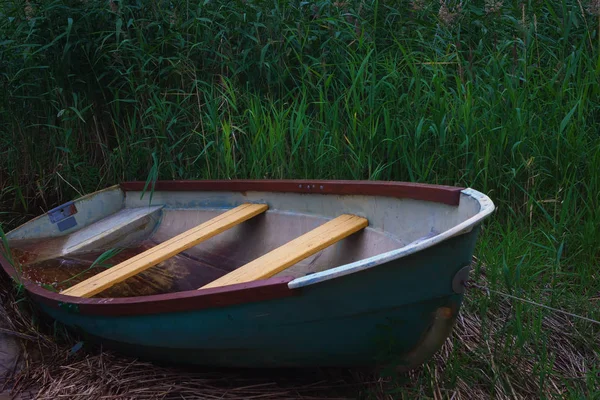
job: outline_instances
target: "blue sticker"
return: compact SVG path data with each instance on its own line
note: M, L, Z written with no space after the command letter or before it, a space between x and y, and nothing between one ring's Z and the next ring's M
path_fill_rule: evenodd
M77 223L74 216L78 211L73 201L71 201L53 209L48 212L48 216L51 222L57 224L58 228L61 232L74 227Z
M61 232L71 228L77 225L77 223L74 216L72 216L68 218L61 221L56 224L58 228Z

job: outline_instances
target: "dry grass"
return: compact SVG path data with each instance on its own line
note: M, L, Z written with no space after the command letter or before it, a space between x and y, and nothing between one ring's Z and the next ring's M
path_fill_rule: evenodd
M32 323L31 312L26 301L17 302L15 292L4 279L0 294L7 311L2 316L13 335L21 340L24 350L23 371L14 374L6 387L15 398L53 399L59 398L112 399L310 399L359 398L394 399L398 398L505 399L537 398L541 396L565 398L573 386L585 387L586 376L599 366L598 342L588 343L578 331L581 327L565 316L548 313L542 317L540 329L547 335L548 352L554 359L542 382L537 369L539 353L531 342L518 343L518 337L507 334L507 328L515 318L515 305L504 299L495 299L494 304L482 315L475 309L487 295L475 289L468 292L465 306L452 336L431 362L406 374L385 378L372 371L324 370L276 371L206 370L158 366L106 352L70 354L74 339L55 340ZM460 358L468 358L469 371L456 371L464 361L454 362ZM520 321L527 325L535 321ZM486 284L481 278L478 283Z
M531 344L526 344L521 347L516 343L517 339L504 334L508 322L514 319L514 308L508 300L501 300L496 308L488 310L484 323L481 316L471 310L462 313L454 333L454 338L449 340L435 358L436 362L432 367L434 376L442 376L447 360L451 358L453 352L461 352L472 359L471 367L488 374L489 385L481 385L458 376L455 388L451 390L445 389L443 382L435 381L436 392L441 393L446 392L456 399L478 399L489 398L492 393L496 399L516 399L539 398L541 393L550 398L557 397L564 398L572 384L585 385L586 376L600 360L597 347L598 343L579 346L581 337L572 321L560 314L549 314L543 318L542 327L548 335L549 352L554 358L553 366L547 375L548 381L542 386L536 366L539 355ZM520 350L511 355L501 350L505 347L507 340ZM467 302L471 305L475 302L471 300Z
M587 379L600 370L600 336L588 333L595 328L585 321L581 322L558 313L544 312L538 328L532 327L539 322L534 318L517 320L515 308L523 305L514 303L503 297L487 298L487 294L477 289L467 291L464 305L452 335L431 362L409 373L399 391L418 398L483 399L527 399L576 397L574 393L587 392L589 398L595 398L594 394L599 388L586 389ZM545 351L541 352L534 340L519 340L518 335L509 334L511 325L522 324L522 331L543 331ZM541 359L545 352L553 358L547 371L540 371ZM494 304L482 313L477 310L486 299ZM397 399L379 390L377 398ZM477 284L487 286L486 277L479 277ZM540 310L533 308L531 313L539 315ZM464 365L468 365L470 370L464 371ZM398 381L391 381L391 385L398 385Z
M309 382L305 379L293 378L276 380L257 377L253 377L251 373L245 374L238 372L193 372L158 366L121 357L107 353L101 353L96 355L87 355L79 360L52 365L41 365L26 374L27 384L21 384L23 388L32 384L38 388L35 399L54 399L60 395L70 398L101 399L290 399L319 399L352 398L331 393L342 390L348 391L348 384L341 382L317 381Z

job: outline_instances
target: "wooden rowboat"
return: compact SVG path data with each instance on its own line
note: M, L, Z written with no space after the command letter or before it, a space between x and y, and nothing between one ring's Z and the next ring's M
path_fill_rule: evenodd
M5 271L24 284L33 301L50 317L109 348L150 360L232 367L371 366L391 362L409 369L431 357L448 337L460 307L480 224L495 208L490 198L472 189L394 182L326 181L159 181L147 192L144 182L127 182L79 198L30 221L6 234L10 249L0 260Z

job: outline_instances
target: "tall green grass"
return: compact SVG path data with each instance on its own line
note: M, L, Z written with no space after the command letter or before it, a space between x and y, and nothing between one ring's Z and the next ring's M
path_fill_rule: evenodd
M518 3L487 14L481 1L463 4L459 17L450 25L444 24L432 3L415 12L404 2L298 2L240 1L192 3L188 1L118 2L72 0L34 2L30 11L19 2L5 2L2 10L0 63L4 90L1 97L4 199L14 199L23 208L55 201L120 180L145 178L154 166L159 178L238 178L281 177L387 179L469 185L490 193L503 211L525 221L533 217L598 222L598 104L600 63L594 17L583 13L578 1Z
M5 222L11 226L72 197L125 180L231 178L300 178L400 180L469 186L489 194L498 207L491 226L485 230L480 251L492 285L590 315L600 316L588 300L600 290L596 269L600 255L600 18L593 4L575 0L543 1L505 1L498 7L491 1L427 1L310 1L248 0L221 1L157 0L150 1L44 0L26 2L6 0L0 6L0 203L15 214Z

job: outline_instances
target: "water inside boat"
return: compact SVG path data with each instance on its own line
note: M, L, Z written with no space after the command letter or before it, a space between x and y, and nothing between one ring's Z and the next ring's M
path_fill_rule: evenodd
M100 298L144 296L197 289L304 234L321 225L328 220L319 217L278 212L268 212L240 224L202 243L174 256L95 295ZM115 248L106 244L74 251L66 255L52 256L67 247L70 235L44 239L14 240L11 245L13 256L20 266L23 277L50 290L60 292L86 280L111 267L134 257L212 218L221 211L212 210L163 210L160 225L143 238L129 243L109 258L96 262L103 253ZM298 277L321 271L401 247L403 243L385 232L368 228L354 234L283 271L280 275Z

